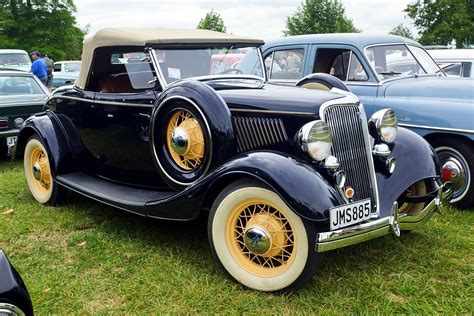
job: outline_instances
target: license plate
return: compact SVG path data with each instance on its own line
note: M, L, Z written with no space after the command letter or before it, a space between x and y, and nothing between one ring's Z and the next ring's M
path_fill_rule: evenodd
M353 225L364 221L370 218L371 214L371 199L360 201L353 203L331 208L330 211L330 229L333 230Z
M12 147L16 144L17 138L17 136L10 136L12 137L7 137L7 145L8 147Z

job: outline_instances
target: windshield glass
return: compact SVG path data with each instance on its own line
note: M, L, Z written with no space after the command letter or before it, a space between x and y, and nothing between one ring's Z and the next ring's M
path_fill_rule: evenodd
M67 72L78 72L80 71L81 63L79 62L76 62L72 63L64 63L64 71Z
M168 84L177 80L195 77L208 76L214 76L239 77L251 75L260 77L263 81L263 73L260 59L259 50L255 47L247 47L237 48L233 46L228 47L189 49L157 49L156 54L163 76Z
M418 47L410 46L414 54L412 52L406 45L401 44L399 45L387 45L370 47L365 50L365 54L371 66L377 74L378 78L381 80L402 76L433 74L440 70L424 50Z
M37 81L30 77L18 76L0 76L0 100L2 100L2 96L21 95L44 95L46 94L42 88L39 85Z
M0 54L0 65L6 66L7 65L29 65L32 63L31 62L28 55L27 54L15 53L7 54Z

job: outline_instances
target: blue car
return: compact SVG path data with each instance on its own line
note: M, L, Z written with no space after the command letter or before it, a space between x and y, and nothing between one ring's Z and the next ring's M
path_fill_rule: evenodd
M452 182L455 190L453 201L458 208L468 208L474 204L474 182L472 178L474 171L474 80L447 77L420 44L415 41L400 36L353 34L347 34L324 34L287 37L266 43L262 49L269 81L277 84L296 85L311 89L329 90L333 88L349 90L361 99L369 116L383 108L392 108L397 114L399 126L407 127L425 138L435 149L441 162L443 179Z

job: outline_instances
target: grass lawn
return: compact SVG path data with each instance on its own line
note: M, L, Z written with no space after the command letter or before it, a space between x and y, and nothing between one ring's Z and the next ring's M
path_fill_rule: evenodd
M102 313L208 313L328 313L332 314L361 313L424 313L471 314L474 310L474 212L451 209L441 216L437 214L420 230L397 238L387 236L358 245L326 253L320 271L308 285L294 294L282 296L247 290L231 281L213 263L206 238L206 221L204 217L189 223L177 223L146 219L123 212L71 193L66 204L56 208L40 206L30 194L25 180L21 161L0 163L0 248L3 248L27 285L37 314Z

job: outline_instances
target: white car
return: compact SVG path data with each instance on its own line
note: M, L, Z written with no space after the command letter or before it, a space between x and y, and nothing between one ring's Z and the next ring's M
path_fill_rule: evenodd
M73 61L59 61L54 63L54 72L73 73L79 73L81 65L81 61L75 61L71 60Z
M29 56L27 52L23 50L15 49L0 49L0 68L3 68L13 70L20 70L24 71L29 72L31 68L31 61Z
M473 78L474 76L474 69L473 65L474 59L474 49L436 49L432 50L427 50L432 57L440 66L443 70L448 76L464 77Z

